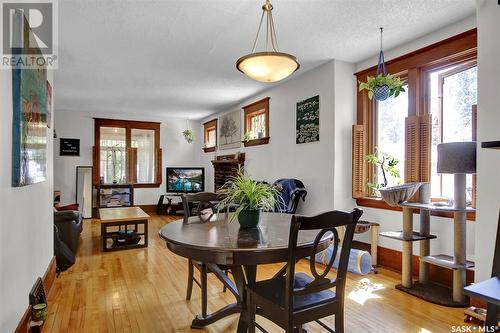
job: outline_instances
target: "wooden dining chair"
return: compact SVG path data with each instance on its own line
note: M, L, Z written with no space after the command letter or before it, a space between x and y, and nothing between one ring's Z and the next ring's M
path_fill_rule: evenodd
M344 333L344 303L347 266L355 227L357 222L362 214L362 210L356 208L352 212L332 211L311 217L299 216L292 216L289 238L289 258L286 266L271 279L257 282L247 286L247 301L250 317L249 333L254 333L256 327L265 332L263 328L255 322L256 307L259 307L259 314L274 322L287 332L292 332L306 323L315 321L329 332ZM295 272L296 261L300 259L297 255L297 242L300 230L319 230L309 257L313 259L328 232L332 234L333 255L322 273L318 273L314 260L310 260L310 268L312 277L307 274ZM320 319L331 315L335 315L335 330L332 329ZM328 275L333 265L338 250L340 253L339 265L334 276ZM339 245L339 237L336 227L346 226L341 249Z
M184 217L184 223L188 223L189 218L194 214L198 216L199 218L198 222L204 223L209 222L213 214L217 214L217 206L221 199L218 194L211 192L202 192L198 193L181 195L183 205ZM208 273L211 273L205 264L199 261L188 259L188 283L186 297L186 301L191 299L193 284L195 283L201 288L202 314L203 318L207 315L207 281ZM228 271L228 267L219 264L219 268L227 275ZM194 275L194 267L199 271L200 278L197 280ZM225 285L222 291L226 291Z

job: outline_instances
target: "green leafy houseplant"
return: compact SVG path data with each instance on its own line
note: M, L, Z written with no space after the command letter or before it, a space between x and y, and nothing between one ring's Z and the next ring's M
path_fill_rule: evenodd
M402 184L402 180L399 171L397 167L399 160L395 158L390 155L383 152L379 152L377 148L375 148L375 152L373 154L369 154L365 156L365 160L369 163L377 166L382 174L384 180L382 184L380 184L376 181L367 183L368 187L375 192L380 189L387 187L389 183L388 180L387 175L390 175L394 180L395 185L399 185Z
M375 76L367 76L367 81L365 82L359 81L359 91L366 90L368 91L368 96L371 100L375 96L376 100L384 100L388 97L397 97L400 93L406 91L403 87L404 83L399 77L388 74L385 76L381 73ZM380 88L387 91L387 93L384 97L380 97Z
M192 143L194 140L194 134L192 130L188 129L187 129L182 132L182 133L185 139L188 143Z
M234 218L238 218L241 228L249 228L256 227L260 219L262 211L273 211L276 204L279 199L279 191L274 187L268 184L252 180L246 172L240 168L238 170L237 175L233 177L216 192L223 198L219 205L219 211L234 205L238 207L231 218L231 222Z
M243 140L243 142L247 142L251 140L252 138L252 132L250 131L246 131L248 132L244 133Z

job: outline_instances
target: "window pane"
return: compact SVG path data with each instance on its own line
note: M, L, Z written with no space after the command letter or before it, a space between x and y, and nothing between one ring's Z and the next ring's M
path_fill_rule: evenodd
M137 148L137 183L155 183L155 130L135 129L131 129L131 145L133 148Z
M265 123L266 119L265 118L265 113L260 113L262 114L258 114L251 117L251 124L252 128L251 129L251 133L252 139L258 138L259 136L259 132L261 133L261 137L264 137L268 134L264 132L266 131Z
M126 137L125 128L100 127L100 176L104 184L117 183L126 183L127 178L126 173Z
M214 147L216 143L216 133L215 129L214 129L207 131L208 136L206 144L207 147Z
M433 123L432 136L432 173L431 177L432 185L432 197L454 198L454 176L447 174L437 175L437 144L444 142L451 142L472 141L472 105L477 104L477 67L465 68L462 70L457 66L453 68L449 68L431 73L429 81L430 85L430 110L432 114ZM472 202L472 175L467 175L466 181L467 197L468 202Z
M397 98L389 98L384 101L377 102L376 137L376 144L379 154L383 153L399 160L397 167L402 181L404 179L405 153L405 119L408 114L408 85L404 86L405 92L400 93ZM389 175L387 175L389 186L398 184L396 180ZM384 181L381 170L378 170L378 183L382 184Z

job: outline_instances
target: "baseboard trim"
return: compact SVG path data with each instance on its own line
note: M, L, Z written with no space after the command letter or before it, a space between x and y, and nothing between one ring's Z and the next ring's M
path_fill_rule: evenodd
M56 278L56 260L55 256L53 256L45 273L42 279L44 287L45 292L47 296L48 297Z
M51 259L42 279L45 292L47 298L51 290L55 280L56 276L56 260L54 255ZM28 306L16 328L15 333L23 333L30 332L29 324L31 317L31 305ZM26 295L26 299L28 299L28 295Z
M29 323L31 316L31 306L29 305L22 317L14 333L24 333L29 332Z

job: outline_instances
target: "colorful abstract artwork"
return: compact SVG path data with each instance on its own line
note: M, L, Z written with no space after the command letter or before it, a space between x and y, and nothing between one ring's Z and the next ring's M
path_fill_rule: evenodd
M318 95L299 102L298 101L296 108L296 143L299 144L319 141L319 95Z
M12 70L13 96L13 108L12 173L12 185L15 187L24 186L40 182L45 181L46 177L47 159L46 155L47 141L47 75L45 67L31 68L14 67ZM27 44L32 33L25 19L24 24L16 30L23 33L24 48L27 49Z
M219 137L218 139L219 149L224 149L239 148L241 145L241 112L242 111L238 110L233 112L228 113L221 116L218 122L219 124Z

